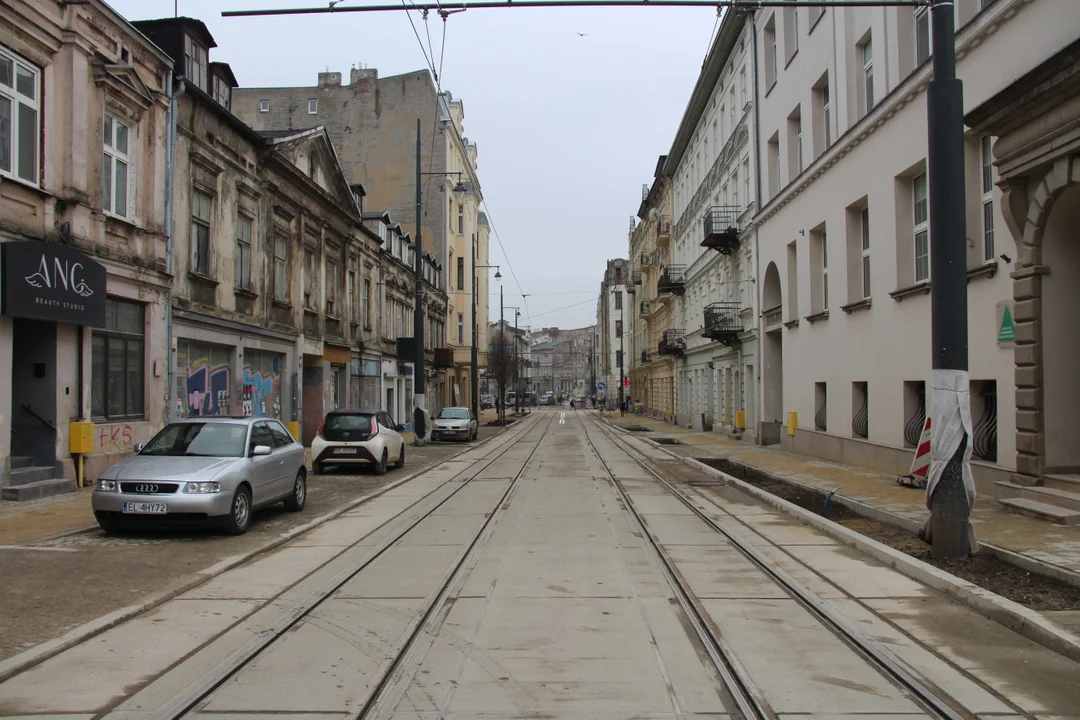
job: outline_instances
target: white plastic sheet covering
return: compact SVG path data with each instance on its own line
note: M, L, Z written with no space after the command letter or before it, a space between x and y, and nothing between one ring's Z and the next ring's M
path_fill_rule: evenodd
M971 459L973 447L973 428L970 406L970 380L968 371L935 369L932 376L931 443L931 459L925 497L927 507L932 510L932 497L947 463L951 460L965 435L968 439L963 456L962 467L962 476L969 508L973 508L976 497L976 490L971 468ZM926 542L931 542L932 515L927 517L919 534ZM973 526L969 516L968 531L970 548L973 553L978 549Z

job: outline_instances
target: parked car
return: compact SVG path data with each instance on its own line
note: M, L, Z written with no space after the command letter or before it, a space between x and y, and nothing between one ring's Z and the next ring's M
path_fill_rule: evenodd
M136 446L136 455L112 466L99 475L91 500L96 520L106 532L116 532L134 523L155 524L180 520L208 520L222 523L228 533L240 535L248 529L253 511L281 501L289 511L302 511L306 501L305 447L296 441L278 420L263 418L199 417L169 423L144 446Z
M400 434L405 429L403 425L396 424L384 410L334 410L326 415L311 443L312 469L315 474L323 474L327 465L349 465L364 464L372 466L376 475L386 474L389 460L394 457L394 468L403 468L405 463L405 443Z
M494 395L482 395L480 401L480 409L494 409L496 404L496 399Z
M449 440L453 439L470 441L476 439L478 432L479 424L469 408L459 407L442 408L434 419L432 430L432 440Z
M508 391L505 396L505 407L509 408L515 406L516 396L516 391Z

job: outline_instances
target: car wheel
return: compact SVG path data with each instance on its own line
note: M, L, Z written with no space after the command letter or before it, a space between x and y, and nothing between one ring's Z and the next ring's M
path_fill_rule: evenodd
M245 486L240 486L234 495L230 508L230 512L225 518L225 531L231 535L243 535L250 525L252 511L250 490Z
M387 472L388 458L388 454L386 449L384 449L380 461L376 463L374 471L376 475L383 475Z
M405 443L402 441L400 453L399 457L395 463L395 468L399 469L405 467Z
M287 511L294 512L298 512L302 510L306 503L306 474L304 470L300 469L297 474L294 483L291 495L285 498L284 502L284 506Z
M324 474L325 470L324 465L320 462L314 462L312 466L312 472L316 475L320 475Z
M96 516L96 520L103 531L108 534L119 534L123 532L124 528L123 524L111 517L98 515L100 516Z

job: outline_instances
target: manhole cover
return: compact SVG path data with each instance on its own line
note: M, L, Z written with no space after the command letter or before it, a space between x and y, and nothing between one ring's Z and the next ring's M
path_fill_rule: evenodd
M660 437L656 438L653 438L654 442L664 445L677 445L681 444L677 439L669 437Z

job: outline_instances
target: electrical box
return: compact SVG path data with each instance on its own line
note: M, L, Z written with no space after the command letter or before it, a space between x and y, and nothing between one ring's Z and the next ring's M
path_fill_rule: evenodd
M71 422L69 428L69 451L73 454L88 454L94 452L94 423L90 422Z

